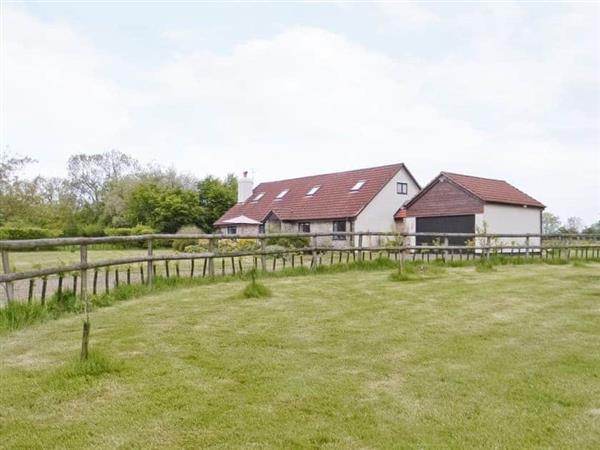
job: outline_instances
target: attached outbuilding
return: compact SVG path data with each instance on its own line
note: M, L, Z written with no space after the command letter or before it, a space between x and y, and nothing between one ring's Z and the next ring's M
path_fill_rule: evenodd
M542 213L545 207L542 203L503 180L491 179L445 172L441 172L438 176L409 201L395 214L398 230L410 233L428 232L436 233L542 234ZM525 238L502 238L495 244L519 245L524 243ZM430 243L434 238L420 236L412 240L412 244L420 245ZM449 240L449 245L465 245L468 238L454 237ZM539 238L530 238L530 245L539 245Z

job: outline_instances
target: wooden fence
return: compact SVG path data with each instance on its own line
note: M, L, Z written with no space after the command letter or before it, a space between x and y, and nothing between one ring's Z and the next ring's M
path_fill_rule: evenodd
M85 299L90 285L92 294L99 293L100 269L104 268L104 292L122 283L139 282L150 285L157 274L157 262L164 262L164 277L181 276L179 261L188 261L187 277L214 277L219 275L238 274L251 268L264 271L300 266L315 269L318 265L354 262L381 256L396 260L426 260L442 258L446 261L481 258L496 254L544 258L600 258L600 235L580 235L566 234L550 235L528 234L415 233L369 232L332 232L328 233L294 233L262 234L253 236L212 234L160 234L90 238L65 238L12 241L0 241L3 272L0 276L8 303L18 298L33 302L35 286L41 286L40 299L43 305L50 294L48 286L50 276L57 276L52 291L63 292L65 280L71 279L71 289ZM79 248L79 263L26 271L12 271L10 253L74 246ZM137 244L146 248L145 255L98 261L88 261L88 248L100 244L124 245ZM207 240L207 251L200 253L155 254L155 244L162 241L195 240ZM302 248L268 249L268 240L274 238L306 238L311 245ZM257 248L249 251L221 251L218 244L220 240L238 240L256 239ZM322 244L325 239L334 237L347 239L345 248ZM412 239L418 236L435 238L435 245L411 245ZM28 281L26 294L15 295L14 282ZM470 245L448 245L450 237L460 237L470 241ZM362 245L368 237L370 243L375 236L380 245ZM175 261L175 274L169 263ZM109 268L114 268L111 281ZM506 243L507 238L513 240L510 245ZM131 264L140 264L133 270ZM523 243L514 244L516 238Z

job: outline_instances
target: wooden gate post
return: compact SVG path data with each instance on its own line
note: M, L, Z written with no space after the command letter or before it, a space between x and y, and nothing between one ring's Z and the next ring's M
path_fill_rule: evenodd
M152 286L153 279L154 275L154 270L153 261L154 260L150 259L147 262L147 282L148 286ZM147 253L148 257L152 257L153 255L153 243L152 239L149 239L147 243Z
M2 250L2 262L3 270L4 274L9 274L11 271L10 267L9 254L8 250ZM12 282L5 282L5 288L8 304L14 300L14 286Z

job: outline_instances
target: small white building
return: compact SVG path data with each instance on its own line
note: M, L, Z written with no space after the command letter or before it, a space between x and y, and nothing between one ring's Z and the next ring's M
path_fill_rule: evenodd
M442 172L395 214L399 228L408 233L423 232L458 233L521 234L542 234L542 212L546 206L505 181L451 173ZM523 245L526 238L507 238L498 239L493 245ZM412 245L429 243L434 238L428 237L412 238ZM468 238L450 238L450 245L464 245ZM540 245L540 238L530 238L530 245Z
M238 202L214 224L222 233L244 235L254 235L259 232L306 232L395 231L394 213L420 191L421 187L403 163L391 165L262 183L255 187L245 172L243 179L239 179ZM328 242L335 246L346 246L350 241L344 236L334 236ZM366 242L362 245L375 245L376 242ZM322 238L322 244L327 243L328 239Z

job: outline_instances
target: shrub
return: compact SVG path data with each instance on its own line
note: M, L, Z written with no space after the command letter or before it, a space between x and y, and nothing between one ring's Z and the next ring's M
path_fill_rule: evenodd
M80 228L79 233L80 236L89 237L99 237L106 236L105 230L102 226L95 224L88 224L90 225L85 225Z
M310 245L310 237L273 237L267 239L267 246L279 246L283 247L287 249L294 248L304 248Z
M265 247L265 251L270 252L282 252L288 250L288 248L280 245L268 245Z
M61 236L62 232L57 230L33 227L12 227L6 226L4 227L0 227L0 240L15 240L38 239L55 238Z
M174 251L180 252L185 251L186 247L192 246L197 244L197 239L176 239L178 240L173 240L172 247ZM202 230L197 227L193 225L187 225L181 227L177 232L177 234L201 234Z
M104 229L105 236L134 236L148 234L152 234L156 231L150 227L143 225L138 225L134 227L122 227L116 228L108 227Z

